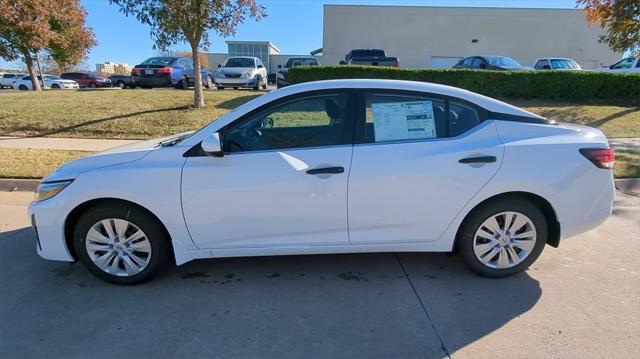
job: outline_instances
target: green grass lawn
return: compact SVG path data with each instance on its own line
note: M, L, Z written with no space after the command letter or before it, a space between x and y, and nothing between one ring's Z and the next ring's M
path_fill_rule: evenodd
M77 151L47 150L23 149L10 149L0 148L0 178L42 178L61 165L71 160L91 154L93 152ZM614 176L617 178L636 178L640 177L640 153L625 151L616 151L616 163L614 169Z
M206 109L195 109L191 107L193 92L170 89L136 90L90 91L46 91L41 93L27 92L0 92L0 135L23 136L42 136L95 138L146 139L196 129L265 92L227 90L221 91L205 91ZM536 101L506 100L511 103L557 121L578 123L602 129L608 137L640 137L640 108L620 105L559 103Z

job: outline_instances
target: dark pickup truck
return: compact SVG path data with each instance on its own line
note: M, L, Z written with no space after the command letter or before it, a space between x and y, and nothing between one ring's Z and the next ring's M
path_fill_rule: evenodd
M112 81L111 82L114 87L127 88L134 88L136 87L133 81L131 76L121 75L113 75L108 78Z
M360 65L381 66L400 67L400 63L398 57L391 57L387 56L385 51L381 49L354 49L347 53L344 61L340 61L340 65Z

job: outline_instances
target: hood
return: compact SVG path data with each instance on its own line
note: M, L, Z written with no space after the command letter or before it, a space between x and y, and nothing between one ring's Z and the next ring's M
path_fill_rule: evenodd
M66 163L41 180L44 182L60 180L73 179L82 173L100 168L136 161L141 159L154 150L158 149L161 142L188 135L192 132L185 133L132 143L127 145L117 147L85 157Z
M218 71L223 74L243 74L251 71L255 69L251 68L248 68L232 67L222 67L224 68L219 68Z

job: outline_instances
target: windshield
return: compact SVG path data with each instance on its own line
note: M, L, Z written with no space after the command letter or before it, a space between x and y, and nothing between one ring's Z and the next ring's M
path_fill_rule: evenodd
M223 66L223 67L236 68L253 68L254 66L254 59L250 58L228 58Z
M489 63L490 65L497 66L512 66L517 67L521 66L518 62L513 59L509 57L503 56L495 56L493 57L485 57L485 58Z
M287 68L298 66L317 66L318 64L317 60L314 58L289 58L285 66Z
M171 64L175 59L175 57L152 57L142 62L141 65L163 65L165 66Z
M580 69L580 67L574 60L568 59L551 59L551 65L552 69Z

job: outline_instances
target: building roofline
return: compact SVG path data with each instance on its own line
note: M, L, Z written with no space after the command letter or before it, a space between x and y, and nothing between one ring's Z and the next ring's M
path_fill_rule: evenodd
M271 47L278 52L280 52L280 49L274 45L271 41L261 41L241 40L228 40L224 42L227 44L227 45L231 43L247 43L262 44L266 44Z
M350 4L323 4L323 7L372 7L395 8L419 8L442 9L477 9L500 10L533 10L556 11L583 11L583 9L577 8L545 8L523 7L502 7L494 6L496 7L486 6L444 6L400 5L381 5L359 4L352 5Z

